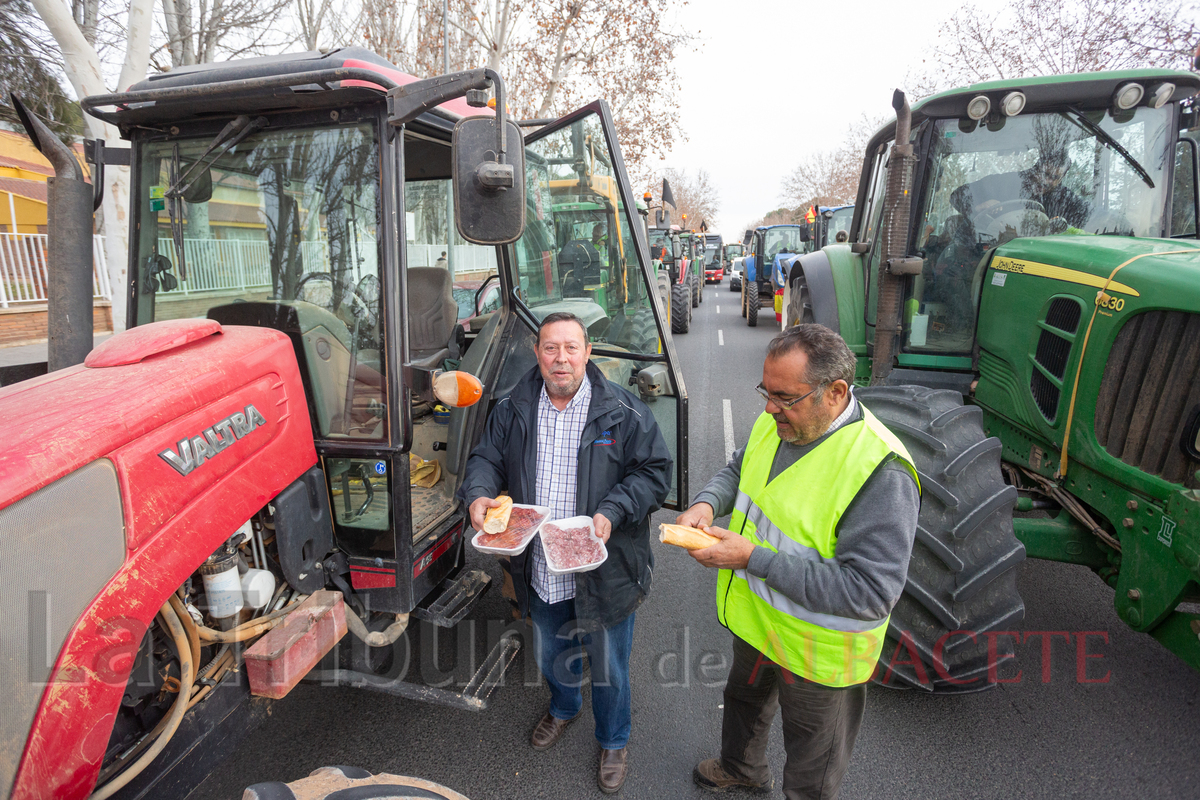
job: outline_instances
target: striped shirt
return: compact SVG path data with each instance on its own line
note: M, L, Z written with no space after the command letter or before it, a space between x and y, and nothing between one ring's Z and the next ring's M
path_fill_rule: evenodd
M561 412L552 404L544 384L539 397L537 421L536 504L549 507L551 520L577 516L577 478L580 441L586 424L592 391L586 376L575 395ZM551 603L562 602L575 596L574 574L554 575L549 572L540 536L533 543L533 587L544 602Z

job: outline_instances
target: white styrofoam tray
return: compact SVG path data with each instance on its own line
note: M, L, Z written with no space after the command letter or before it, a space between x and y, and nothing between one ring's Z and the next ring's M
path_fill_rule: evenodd
M605 544L596 534L592 518L585 516L577 516L545 522L539 527L539 536L547 524L552 524L560 528L587 527L595 540L599 543L603 555L598 561L572 568L561 568L557 566L543 538L543 549L546 555L547 568L551 574L560 575L593 570L607 559L608 553Z
M522 537L520 545L510 549L486 546L480 543L480 538L489 535L478 530L470 543L479 551L492 554L505 555L514 555L522 553L548 519L550 515L550 508L536 505L514 504L514 510L519 508L532 509L538 512L541 516L541 521L531 529L529 533Z

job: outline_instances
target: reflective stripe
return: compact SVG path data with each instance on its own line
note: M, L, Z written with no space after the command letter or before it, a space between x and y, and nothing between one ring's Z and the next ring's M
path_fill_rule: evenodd
M804 560L830 564L836 559L823 557L818 550L804 545L783 533L750 498L747 494L739 489L734 512L741 512L755 528L754 535L777 552L798 557Z
M775 610L825 629L851 633L867 632L879 627L886 619L867 621L841 617L812 611L794 602L779 592L772 590L765 581L749 574L746 570L736 570L733 575L746 581L751 591Z

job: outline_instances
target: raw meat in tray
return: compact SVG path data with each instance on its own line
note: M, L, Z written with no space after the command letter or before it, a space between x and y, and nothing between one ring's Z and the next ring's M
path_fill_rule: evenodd
M504 554L515 554L521 552L533 538L542 522L549 517L549 508L516 504L512 508L507 528L502 532L495 534L480 532L476 534L472 541L475 547L486 552L496 552Z
M562 571L574 571L597 565L606 559L607 553L602 543L595 535L586 518L582 521L566 520L544 524L540 533L543 545L553 570Z

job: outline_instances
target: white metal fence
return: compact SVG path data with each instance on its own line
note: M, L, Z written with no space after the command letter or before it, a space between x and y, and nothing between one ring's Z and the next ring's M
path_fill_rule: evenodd
M269 288L271 284L269 247L265 240L233 240L184 238L184 252L187 264L187 279L167 294L186 295L196 292ZM0 308L46 302L47 280L47 235L0 233ZM408 244L407 249L409 267L434 266L444 251L456 274L492 272L496 269L495 248L471 245ZM367 235L349 241L351 270L355 282L367 274L378 274L376 242ZM97 234L94 238L93 277L95 298L111 300L112 295L104 251L104 237ZM329 271L329 245L326 240L302 242L299 247L304 273ZM159 252L175 265L174 245L169 238L159 238Z
M443 252L447 252L450 265L456 274L465 273L494 271L497 265L495 247L471 245L407 244L408 266L413 267L435 266L437 260Z
M0 308L19 307L23 304L45 303L47 299L48 271L47 234L0 233ZM95 299L111 300L112 295L105 258L103 236L94 235L93 248L93 290Z

